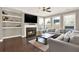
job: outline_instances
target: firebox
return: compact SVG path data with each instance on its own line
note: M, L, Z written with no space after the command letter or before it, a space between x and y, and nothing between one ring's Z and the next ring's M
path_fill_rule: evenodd
M26 28L26 36L27 38L31 37L36 36L36 27L28 27L30 28Z

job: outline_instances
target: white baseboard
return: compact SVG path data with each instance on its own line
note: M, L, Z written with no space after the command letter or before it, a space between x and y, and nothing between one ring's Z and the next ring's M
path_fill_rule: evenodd
M27 36L23 36L21 37L25 37Z
M18 35L14 36L4 37L0 39L0 42L3 42L4 39L10 38L17 37L21 36L22 38L22 35Z
M18 35L14 36L4 37L1 39L4 39L16 37L23 36L21 35Z
M3 39L1 39L0 42L3 42Z

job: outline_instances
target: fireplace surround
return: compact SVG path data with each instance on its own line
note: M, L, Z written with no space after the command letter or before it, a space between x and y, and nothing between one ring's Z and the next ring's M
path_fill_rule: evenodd
M27 28L26 29L26 36L27 38L31 37L36 36L36 27L29 27Z

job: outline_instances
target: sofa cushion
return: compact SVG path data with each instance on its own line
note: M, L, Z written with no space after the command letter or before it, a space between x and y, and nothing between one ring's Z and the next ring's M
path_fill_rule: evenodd
M55 29L48 29L47 32L55 32Z
M70 37L77 36L79 36L79 31L72 31L72 34L71 32Z
M58 29L56 29L55 32L56 34L60 34L60 30Z
M63 40L64 38L64 34L61 34L60 36L55 39L57 40Z
M70 30L63 29L62 30L61 28L60 33L66 33Z
M60 32L61 33L66 33L65 30L61 29Z
M79 45L79 36L74 35L70 37L70 43L76 44Z
M73 33L78 33L79 35L79 31L77 30L73 30Z

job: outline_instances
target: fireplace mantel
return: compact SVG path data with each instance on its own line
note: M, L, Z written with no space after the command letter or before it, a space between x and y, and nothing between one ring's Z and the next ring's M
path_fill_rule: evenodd
M35 28L36 27L37 28L37 24L35 25L24 24L23 27L23 37L26 37L26 28L29 28L34 27ZM36 30L37 30L38 29L36 29Z

